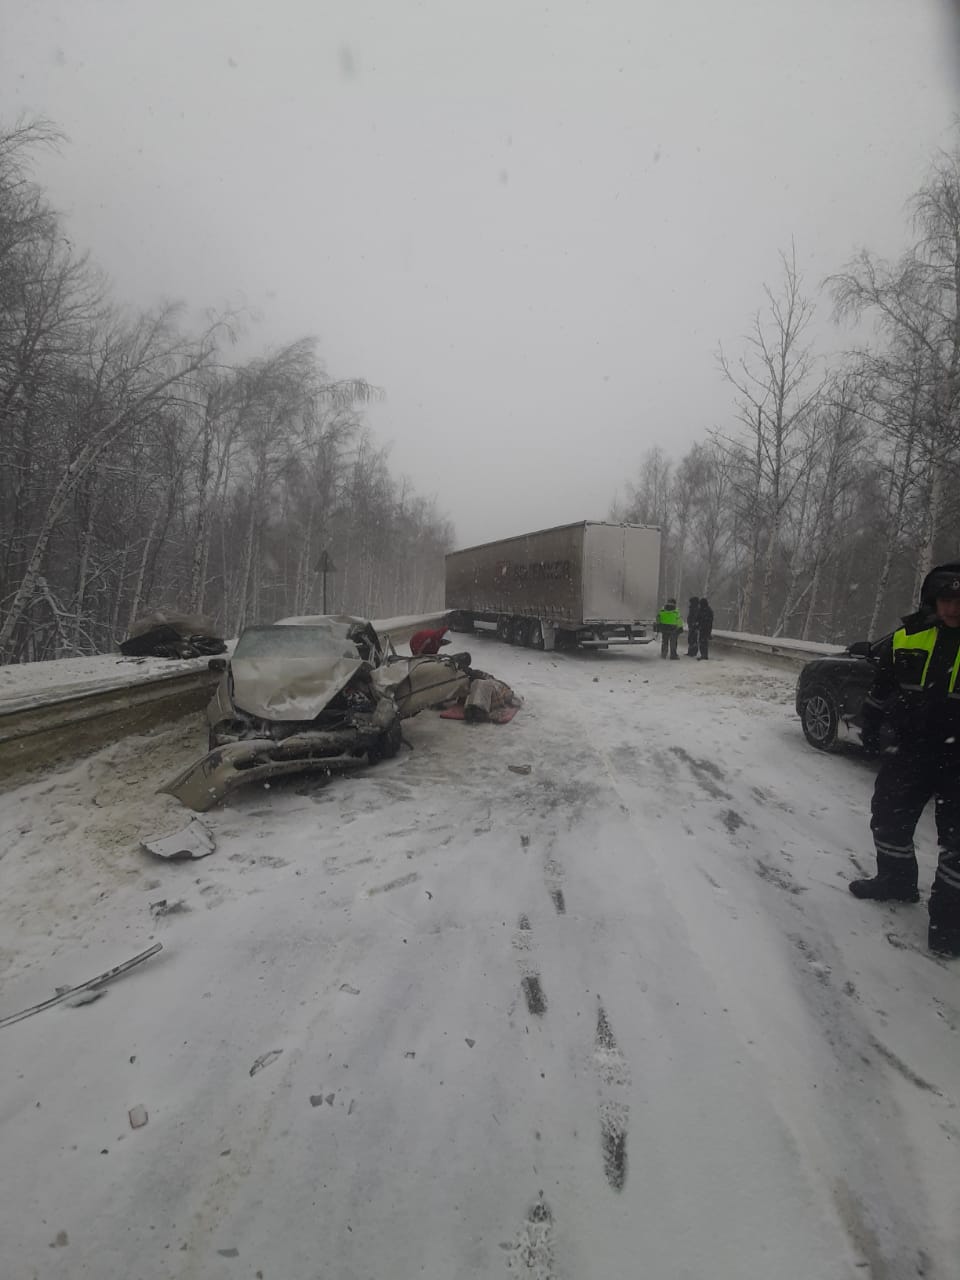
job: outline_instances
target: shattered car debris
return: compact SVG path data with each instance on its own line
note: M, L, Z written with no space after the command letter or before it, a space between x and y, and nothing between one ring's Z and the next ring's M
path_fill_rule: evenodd
M173 861L196 860L205 857L214 852L215 844L212 834L196 819L191 819L186 826L175 832L162 836L144 838L141 842L141 848L157 857Z
M120 653L127 657L153 656L176 659L187 659L224 653L227 647L223 638L217 635L212 623L205 618L165 611L157 611L140 618L130 626L128 637L119 644Z
M222 675L208 710L209 752L162 788L196 811L205 812L238 786L304 770L336 770L395 756L401 744L400 720L467 695L470 655L400 657L378 634L370 622L345 616L312 617L307 624L248 627L241 635L230 659L213 659L210 665Z

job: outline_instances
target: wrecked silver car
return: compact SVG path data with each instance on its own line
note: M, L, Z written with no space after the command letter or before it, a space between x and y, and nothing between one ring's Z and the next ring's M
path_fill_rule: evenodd
M399 657L367 620L325 616L301 623L249 627L243 631L230 658L211 659L210 667L222 675L208 710L209 752L162 788L196 811L206 811L240 785L311 769L331 771L393 757L401 745L400 720L464 696L468 688L470 655Z

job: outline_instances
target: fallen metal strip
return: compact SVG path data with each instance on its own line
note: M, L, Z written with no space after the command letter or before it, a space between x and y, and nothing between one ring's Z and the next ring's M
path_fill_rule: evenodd
M54 997L29 1007L19 1012L0 1019L0 1028L13 1024L66 1000L80 992L99 988L114 980L162 950L162 943L157 942L145 951L86 982L59 992Z

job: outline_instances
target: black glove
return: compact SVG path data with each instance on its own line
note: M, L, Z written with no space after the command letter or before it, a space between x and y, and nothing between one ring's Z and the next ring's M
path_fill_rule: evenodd
M899 735L895 727L886 716L882 708L865 707L861 717L861 745L869 755L895 754L899 747Z
M880 734L884 718L883 708L868 700L864 703L860 714L861 736L861 743L864 749L871 754L879 754L881 749Z

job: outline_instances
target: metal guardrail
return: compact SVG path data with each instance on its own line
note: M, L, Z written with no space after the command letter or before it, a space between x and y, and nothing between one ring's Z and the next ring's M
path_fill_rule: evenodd
M42 767L88 754L107 743L183 717L201 709L210 698L219 676L204 667L138 681L63 690L54 697L42 695L11 700L0 707L0 789L24 780L23 776Z
M765 659L779 665L787 665L798 669L814 659L837 655L843 652L843 645L836 646L779 638L772 638L725 631L713 631L712 642L717 649L738 652Z

